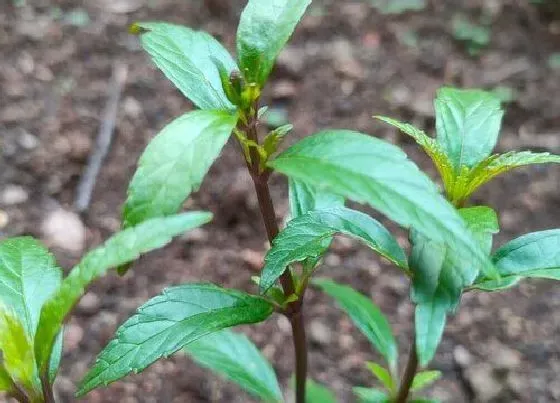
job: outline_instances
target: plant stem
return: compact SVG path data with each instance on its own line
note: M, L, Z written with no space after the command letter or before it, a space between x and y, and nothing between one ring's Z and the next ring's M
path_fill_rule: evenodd
M412 386L414 378L418 369L418 362L416 344L415 331L413 326L413 334L407 365L401 381L399 390L396 398L394 403L406 403L409 395L410 390Z
M291 324L295 355L296 367L295 375L296 381L296 403L305 403L305 388L307 373L307 344L302 309L303 292L296 301L289 304L285 313L289 319ZM252 177L256 192L261 213L265 226L269 242L272 244L273 239L278 235L279 229L268 183L269 172L259 172L259 156L257 150L252 146L250 150L251 163L247 163L248 169ZM289 296L295 294L294 279L289 268L281 275L280 280L285 296ZM248 138L258 144L257 123L257 119L254 115L243 128ZM254 110L258 110L255 104Z
M45 374L41 376L41 384L42 386L44 399L45 403L56 403L56 400L55 400L52 386L48 378L48 374Z
M31 401L26 394L23 389L22 389L15 383L12 384L12 389L8 395L14 398L19 402L22 403L30 403Z

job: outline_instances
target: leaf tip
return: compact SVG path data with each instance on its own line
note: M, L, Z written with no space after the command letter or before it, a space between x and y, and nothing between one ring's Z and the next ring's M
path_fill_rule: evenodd
M140 35L150 31L150 30L142 26L141 23L137 22L135 22L128 27L128 32L131 34L136 35Z

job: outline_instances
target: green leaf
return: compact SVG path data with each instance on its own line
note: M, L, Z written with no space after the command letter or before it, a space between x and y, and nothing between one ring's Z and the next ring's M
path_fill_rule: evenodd
M493 234L499 233L499 226L497 214L493 209L487 206L476 206L472 207L459 209L459 213L466 223L468 228L473 234L478 241L484 251L489 254L492 250Z
M159 67L169 80L173 82L179 90L197 106L202 109L232 109L233 107L223 90L218 69L213 59L217 59L226 69L228 74L237 69L236 63L226 49L210 35L204 32L198 32L186 27L172 24L156 22L142 22L134 24L131 28L135 33L139 33L143 47L150 55L155 64Z
M341 207L322 210L310 211L290 221L287 226L273 241L272 246L265 258L265 266L261 274L260 289L263 293L270 288L286 269L289 264L302 261L308 258L318 258L323 254L328 246L324 240L330 240L335 233L341 233L361 240L374 250L400 267L406 270L407 264L404 252L389 232L377 221L364 213Z
M495 154L483 160L473 168L464 172L457 180L461 185L456 187L451 199L461 202L468 199L477 189L499 175L519 167L536 164L551 163L560 163L560 156L551 154L546 152L542 153L535 153L528 151L510 152L503 154Z
M353 393L357 396L359 403L391 403L392 401L388 395L382 391L373 388L357 387L352 388Z
M479 90L466 90L451 88L443 88L438 91L435 103L437 140L449 158L456 174L460 173L463 166L473 167L490 155L496 144L498 138L503 112L500 105L500 100L490 93Z
M272 69L276 58L288 40L305 11L311 0L249 0L241 16L237 34L237 52L239 64L246 79L249 83L257 83L261 88L266 81Z
M139 308L136 314L129 318L117 331L116 336L99 355L93 367L84 378L77 394L81 396L100 385L106 385L125 376L131 372L138 373L161 357L166 357L204 336L231 326L261 322L273 313L273 306L262 298L234 290L224 289L211 284L187 284L166 289L162 294L152 299Z
M413 391L417 391L424 388L428 386L440 378L442 374L438 371L432 370L434 371L423 371L416 374L414 378L413 383L410 390Z
M396 392L397 386L390 372L379 364L372 362L367 362L366 365L375 377L392 393Z
M110 269L135 260L143 253L159 248L170 242L173 237L210 221L212 217L211 213L201 212L191 212L163 218L151 219L131 228L121 231L109 239L101 246L88 253L63 281L57 292L47 301L42 310L37 335L35 341L35 351L40 368L44 368L49 361L53 344L57 335L61 329L64 320L72 308L83 294L87 286L93 281L103 275Z
M38 241L30 237L19 237L4 240L0 245L0 304L2 303L16 314L30 339L33 341L38 324L42 306L45 302L58 288L61 282L62 272L56 265L54 256Z
M64 328L62 327L60 331L55 340L51 353L48 368L48 378L52 385L53 384L57 376L62 356L63 350L63 340Z
M451 304L445 296L443 292L438 290L438 293L434 295L433 299L428 301L419 303L416 308L415 313L415 325L417 352L421 367L427 365L434 356L441 339L446 323L446 316Z
M4 391L9 393L12 389L12 380L10 376L6 370L4 368L0 362L0 392Z
M337 401L335 396L329 389L322 385L308 378L306 382L306 394L305 403L336 403Z
M490 274L494 270L487 256L466 228L465 224L457 212L438 192L436 187L406 156L400 149L381 140L358 133L344 130L325 131L305 138L291 147L269 163L272 168L291 177L343 196L358 202L367 203L404 227L412 227L436 241L449 244L449 250L459 258L471 262L468 279L472 283L481 269Z
M23 386L27 391L35 396L41 396L41 387L34 354L32 342L24 326L15 315L15 312L10 312L7 307L0 305L0 364L4 369L13 381Z
M368 298L354 290L351 287L338 284L328 279L315 279L311 282L320 288L327 294L335 299L339 305L350 317L354 323L369 340L377 351L387 360L391 373L396 373L398 356L397 345L392 333L390 325L386 318L378 307Z
M186 346L185 351L199 364L228 378L250 393L266 401L273 401L277 402L282 400L282 394L274 370L266 359L257 348L245 335L232 332L227 329L222 331L207 335Z
M529 233L511 241L504 245L496 251L492 258L500 275L500 280L492 280L484 277L478 281L472 287L488 291L493 291L508 288L514 285L522 278L540 278L556 280L560 280L560 229L553 229L544 231Z
M383 14L400 14L409 11L416 11L424 9L426 6L426 0L368 0L377 10Z
M140 159L138 168L129 186L128 195L123 214L125 227L133 226L147 219L166 216L176 213L190 193L197 190L211 165L228 139L237 121L237 116L218 111L194 111L177 118L160 132L147 147Z
M438 171L446 189L453 185L455 177L453 167L451 162L439 143L421 130L407 123L403 123L387 117L379 116L374 117L397 128L414 139L418 145L422 147L426 154L430 157Z
M461 257L456 254L449 253L449 248L444 244L430 240L416 231L411 231L411 236L412 249L410 257L410 267L413 273L412 299L417 305L416 309L415 324L417 353L421 366L425 366L433 357L441 339L445 325L447 312L453 310L459 302L461 294L464 288L472 284L473 262L467 257Z
M342 207L344 204L344 199L339 195L322 190L299 180L289 178L288 182L289 186L289 196L290 214L292 218L296 218L312 210L320 210L335 207Z

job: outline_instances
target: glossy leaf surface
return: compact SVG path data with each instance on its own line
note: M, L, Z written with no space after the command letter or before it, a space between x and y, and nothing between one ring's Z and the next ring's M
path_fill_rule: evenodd
M143 47L150 55L154 62L185 96L201 109L232 109L233 106L225 94L221 83L219 71L213 59L217 59L225 67L227 74L237 69L236 64L226 49L210 35L204 32L195 31L187 27L173 24L157 22L141 22L133 25L131 29L134 33L139 33Z
M359 239L380 254L393 262L398 266L406 269L407 265L405 254L391 234L377 221L366 214L346 208L341 207L322 210L311 211L290 221L287 226L273 241L272 247L268 252L265 258L265 266L261 274L260 288L262 293L269 289L281 275L290 263L299 262L309 258L316 258L322 255L328 245L324 240L329 240L336 233L341 233Z
M435 102L437 140L447 155L457 174L464 166L473 167L491 154L497 142L503 115L500 100L491 93L479 90L469 90L450 88L443 88L438 90Z
M261 322L273 313L273 306L265 300L239 291L221 288L211 284L187 284L166 289L162 294L152 299L138 309L137 313L128 319L116 332L116 336L103 350L81 384L78 395L82 395L101 385L106 385L127 375L132 372L138 373L161 357L167 357L192 342L204 336L231 326Z
M161 247L170 242L173 237L186 231L197 227L211 220L212 214L203 212L192 212L163 218L158 218L146 221L137 226L126 229L116 234L99 247L88 253L63 281L59 289L47 302L42 309L37 336L35 342L35 351L40 368L44 368L50 359L51 349L64 320L72 308L83 294L87 286L93 281L103 275L110 269L137 259L141 254Z
M276 58L288 40L305 11L311 0L249 0L241 15L237 33L237 53L240 68L249 83L255 83L262 87L270 74Z
M166 126L149 144L140 158L137 170L128 188L128 196L123 210L124 226L128 227L136 225L147 219L166 216L177 213L185 200L192 192L197 190L208 170L221 151L237 121L237 117L226 112L214 111L195 111L184 114Z

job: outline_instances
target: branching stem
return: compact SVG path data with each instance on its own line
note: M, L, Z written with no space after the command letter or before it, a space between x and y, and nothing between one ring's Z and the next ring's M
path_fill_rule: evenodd
M291 323L295 355L296 367L296 403L305 403L305 388L307 373L307 345L302 308L303 292L296 301L290 303L287 308L285 313ZM278 235L279 229L268 183L268 179L270 175L270 171L259 172L260 157L254 146L249 149L251 162L247 162L248 169L254 184L258 200L259 206L266 230L269 242L272 243L273 239ZM288 268L279 279L286 297L295 294L294 280L291 272ZM259 142L257 128L258 121L256 116L252 116L242 128L246 134L248 139L254 141L257 145ZM258 110L255 104L254 111Z

